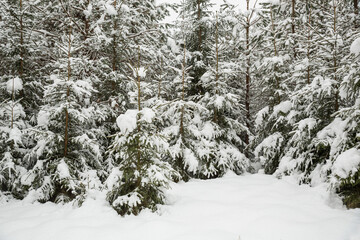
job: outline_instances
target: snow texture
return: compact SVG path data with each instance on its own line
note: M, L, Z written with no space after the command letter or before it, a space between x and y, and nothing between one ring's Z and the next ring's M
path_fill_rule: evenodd
M187 167L189 172L193 172L195 173L197 171L199 163L196 157L193 152L189 149L185 149L184 152L184 163L186 167Z
M170 48L172 52L176 54L179 53L180 49L179 51L179 48L176 43L174 39L170 38L167 39L167 44Z
M70 174L68 166L63 159L62 159L58 165L57 166L57 171L59 175L60 179L70 178Z
M126 134L131 132L136 128L137 124L137 118L138 110L136 110L130 109L126 111L125 114L122 114L116 119L117 125L120 129L121 134Z
M140 112L137 110L131 109L126 111L125 114L122 114L116 119L117 125L120 129L121 134L126 135L124 134L131 133L137 126L137 122L138 116L139 114L139 119L140 121L144 121L148 123L152 122L155 116L155 112L152 109L148 108L143 108Z
M155 116L155 112L151 109L149 108L145 108L140 111L141 118L139 119L146 121L147 123L151 123Z
M262 2L267 3L269 3L273 5L279 5L280 4L280 0L265 0Z
M0 204L0 240L28 240L32 239L41 240L97 240L101 239L112 240L124 239L129 240L155 239L160 240L267 240L360 240L360 209L346 210L341 205L341 200L328 192L324 186L310 187L305 185L299 186L293 178L286 177L278 181L275 177L261 174L237 176L229 172L224 178L204 181L200 180L192 180L187 183L174 184L171 190L166 192L169 200L167 205L161 206L157 214L146 211L141 212L139 216L130 216L122 217L118 216L105 199L105 192L90 191L86 200L80 208L74 208L72 204L59 205L48 202L44 204L36 203L32 204L15 201ZM136 201L135 197L127 200Z
M6 86L7 92L11 94L14 89L14 91L15 93L23 89L23 83L21 79L17 77L16 77L13 79L8 80Z
M147 71L144 67L140 67L138 70L138 73L139 77L144 78L146 77L146 71Z
M117 12L113 5L110 3L106 3L105 6L105 10L108 15L117 15Z
M47 111L40 110L39 114L38 112L37 122L39 126L47 126L49 122L49 119L50 113Z
M359 55L360 53L360 38L358 38L351 44L350 48L350 52L356 55Z
M274 115L278 115L279 112L287 113L291 110L292 106L292 105L291 101L287 100L289 101L284 101L274 107L273 113Z
M332 172L337 176L344 179L348 177L349 176L353 176L358 170L360 166L360 150L353 148L350 149L340 154L337 158L332 167Z
M264 119L264 115L268 114L269 112L269 108L267 105L266 107L260 110L256 115L255 123L257 127L258 126L259 126L263 124Z
M13 141L16 147L19 144L17 143L21 143L22 133L18 128L15 127L10 130L9 137L8 141Z

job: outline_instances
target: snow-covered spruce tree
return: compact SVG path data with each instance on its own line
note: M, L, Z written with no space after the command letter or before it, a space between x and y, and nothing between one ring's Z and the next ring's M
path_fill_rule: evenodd
M15 197L22 198L26 192L19 185L21 174L26 170L22 167L25 165L23 158L29 147L29 140L24 133L26 129L33 121L39 102L39 95L42 89L39 83L40 77L39 72L36 71L36 67L43 64L39 59L43 56L35 46L43 41L42 36L36 36L33 33L38 29L31 26L36 24L33 11L36 3L21 0L17 1L4 1L0 2L0 12L1 16L0 23L0 84L1 90L0 109L0 139L1 143L0 152L0 180L1 190L13 195ZM34 31L28 30L32 27Z
M23 88L19 93L19 100L23 107L26 114L25 120L28 125L34 125L36 122L36 117L42 98L44 74L44 67L48 62L48 49L51 48L46 37L51 34L43 29L44 12L42 11L46 5L46 1L30 1L20 0L14 1L4 0L1 4L1 14L0 53L1 57L0 64L0 72L10 78L15 77L19 77L23 83ZM26 141L26 144L31 144L30 142Z
M165 197L163 191L168 188L171 180L174 176L178 176L177 172L173 170L169 163L162 161L160 152L167 151L168 145L165 139L158 134L158 130L155 122L157 118L155 111L150 108L142 108L143 103L141 99L142 91L141 82L146 76L147 69L140 64L141 50L139 46L138 62L132 66L133 72L133 80L137 86L137 109L129 109L117 118L117 124L120 129L119 133L115 135L110 151L115 157L118 163L117 167L113 169L106 183L109 190L107 198L115 210L121 215L132 214L136 215L143 209L148 208L154 211L157 209L157 204L164 204Z
M207 170L203 164L202 166L201 156L208 157L210 153L202 140L205 134L201 130L203 122L202 120L209 114L207 109L200 104L190 100L187 94L187 88L191 83L191 79L188 75L188 68L186 65L186 48L184 48L184 53L181 65L181 69L176 69L179 75L174 79L176 94L174 99L159 106L164 127L162 134L169 141L170 145L168 160L175 169L181 174L183 179L187 180L192 177L196 177L207 176L206 172L201 172L201 170Z
M80 20L83 12L78 9L74 1L66 5L61 1L56 1L51 6L63 21L54 21L53 40L56 47L53 51L53 60L48 66L49 73L44 94L44 103L38 115L36 128L31 129L30 133L37 143L28 155L28 173L23 176L22 184L30 190L28 198L32 200L62 202L66 202L75 199L81 204L89 188L99 188L101 184L99 179L103 174L102 157L103 151L100 145L102 134L97 125L98 116L105 115L93 100L92 96L95 91L93 86L98 80L97 73L94 69L97 63L93 56L87 54L87 39L97 41L83 31L85 23Z
M191 78L188 73L190 68L187 64L191 54L187 51L186 34L184 33L185 29L185 10L182 13L182 21L178 22L182 26L178 29L179 33L175 35L178 36L181 34L181 40L179 40L182 51L175 49L173 52L177 55L175 58L175 67L172 68L175 72L173 83L173 89L176 94L166 103L159 106L160 113L164 126L162 133L168 140L170 144L170 149L169 154L166 159L181 175L184 180L187 180L191 177L199 176L200 162L196 148L199 141L201 119L206 110L206 109L196 102L189 100L189 91L191 84ZM173 48L177 48L177 45L172 44ZM186 2L182 2L183 8Z
M340 100L339 95L339 82L345 75L341 72L341 68L349 64L341 61L345 55L345 51L339 50L348 48L349 44L342 40L348 32L347 30L353 23L344 20L349 5L335 1L330 3L315 2L327 13L313 14L314 24L307 26L313 28L315 24L317 30L314 34L320 44L321 47L314 49L311 59L318 63L309 65L314 70L304 69L306 71L307 79L315 72L315 78L310 80L312 82L292 95L292 117L289 116L289 122L292 126L291 138L288 142L284 157L281 161L278 173L286 172L290 173L294 171L300 173L299 181L309 181L319 175L318 171L312 173L315 168L319 167L332 158L331 141L322 138L324 130L329 128L327 125L333 121L333 113L339 109ZM321 175L324 180L327 174L325 170ZM323 18L327 15L329 19Z
M26 150L23 140L24 141L23 132L26 127L25 118L25 113L19 99L16 98L20 95L19 93L23 88L23 81L18 77L13 77L12 79L8 79L7 82L1 84L1 94L4 98L0 104L0 180L0 191L7 195L11 195L20 199L23 195L23 192L18 183L20 175L26 171L22 166L22 159ZM2 78L7 79L5 76L1 76Z
M203 136L201 140L202 146L199 151L199 156L201 160L202 169L200 169L200 173L204 175L203 177L209 178L223 175L228 170L232 170L238 173L246 171L249 166L249 159L243 154L246 144L240 136L245 135L245 140L250 135L245 123L241 123L239 118L245 105L240 104L241 100L240 95L242 92L231 86L231 75L234 75L234 64L231 62L227 62L223 56L226 45L226 40L222 26L229 23L219 20L216 13L214 24L214 47L212 48L213 56L209 61L211 65L208 66L207 71L201 78L200 82L204 89L205 94L199 98L199 103L208 109L208 115L203 117L201 131Z
M177 74L174 78L174 92L177 92L170 101L166 102L159 107L164 126L163 134L169 140L170 146L170 154L167 159L183 177L186 180L191 177L204 178L209 178L221 176L230 169L240 173L247 169L247 160L237 147L244 147L240 138L237 134L244 130L243 126L236 121L234 116L238 113L234 111L233 115L227 111L232 108L238 99L235 95L230 93L226 94L224 89L218 95L223 101L221 104L215 107L216 93L215 69L216 61L216 56L215 38L206 40L214 43L213 54L213 67L208 69L208 73L203 75L198 83L205 86L203 95L196 98L191 94L191 77L189 73L189 65L192 54L186 49L188 38L184 32L186 21L184 16L181 26L182 39L178 40L181 44L182 52L174 51L179 54L176 58L176 67L173 68ZM222 75L218 83L218 88L224 87L221 82L225 82ZM215 23L212 27L208 22L208 32L211 28L215 34ZM239 131L231 130L230 125Z
M244 119L246 126L250 132L253 132L254 128L253 120L254 116L264 99L258 98L261 96L258 85L262 78L259 74L260 72L258 68L260 61L257 60L262 56L259 53L262 33L259 29L258 25L259 21L257 14L258 9L250 5L250 1L246 1L246 11L238 11L233 5L222 5L226 6L225 11L222 12L223 17L226 21L222 25L223 31L227 31L227 34L223 34L227 40L223 42L223 61L232 65L232 74L227 74L229 84L232 88L241 90L242 92L239 91L240 100L239 104L244 106L244 111L237 117L240 121ZM244 139L245 142L248 146L252 137L249 135L245 134ZM245 153L250 156L250 150Z
M351 69L357 68L350 59L354 59L355 55L346 56L355 36L352 30L356 21L354 15L348 14L353 11L351 3L332 1L331 4L320 1L313 1L311 7L309 2L304 2L307 4L308 24L303 30L309 32L310 27L311 38L318 39L319 46L310 48L311 52L303 51L300 55L308 64L300 68L294 74L299 79L300 84L307 83L304 87L299 86L296 91L290 94L289 101L283 102L275 107L282 110L281 115L273 113L266 117L275 121L283 122L288 129L284 134L278 134L281 144L280 149L274 140L269 138L257 147L256 152L266 162L272 159L264 153L269 149L268 153L272 153L271 148L277 149L279 162L273 170L280 176L286 174L296 174L300 182L310 182L314 184L330 180L331 185L341 191L341 185L352 203L357 191L356 181L350 179L355 176L357 171L347 171L341 163L344 158L340 157L342 153L346 154L347 150L356 149L357 124L352 120L354 116L349 109L356 108L356 91L352 82L358 78ZM348 92L352 97L347 100L347 107L343 109L340 97L348 96ZM312 9L322 9L322 11L315 11L310 15ZM259 122L264 115L261 111L259 115ZM339 84L342 79L341 87L339 92ZM301 45L306 46L306 41Z
M261 46L264 50L260 58L261 65L259 69L263 78L261 82L262 88L261 93L266 103L265 107L257 113L255 124L256 138L254 139L255 151L255 157L260 160L261 164L264 165L266 173L273 173L276 169L290 130L288 125L283 117L289 109L288 94L291 88L289 67L294 54L294 45L289 42L288 34L291 34L292 28L292 24L291 18L287 17L291 6L288 2L276 1L263 2L262 8L259 12L263 33L260 40Z
M286 61L287 69L292 74L286 74L282 79L286 84L286 95L292 95L291 90L303 89L305 83L310 83L310 79L314 78L314 66L317 62L314 55L316 46L313 42L313 27L315 3L312 1L301 2L292 0L291 4L282 2L276 3L280 5L280 10L285 22L282 24L292 38L292 44L283 44L278 47L284 54L288 54L288 61ZM292 104L286 97L283 102L275 105L270 96L265 107L258 112L255 122L257 131L254 143L256 148L254 152L256 156L264 166L267 173L273 173L278 166L280 158L284 152L285 145L290 136L290 131L292 130L293 116L290 117L292 122L290 123L286 116L291 111ZM305 109L297 109L297 111L292 111L291 114L299 114ZM273 44L279 41L285 41L283 38L273 40ZM270 17L269 26L274 22ZM279 34L287 34L282 29ZM266 92L265 90L265 96L269 96ZM303 96L302 91L299 95ZM271 85L267 88L273 88ZM290 19L290 11L291 13L291 22ZM308 90L304 91L308 94ZM265 64L265 70L267 69Z
M350 54L347 59L350 63L347 68L346 66L347 72L340 88L340 95L342 99L351 104L339 110L334 121L330 126L342 131L334 131L330 144L330 151L331 155L330 158L332 161L330 182L335 189L344 197L344 203L350 208L356 208L360 207L359 197L360 181L360 111L360 65L359 61L360 55L360 34L356 34L351 38L353 42L350 46ZM324 168L324 170L330 168L330 166ZM330 127L326 128L330 131Z
M315 10L319 8L318 2L308 0L303 2L297 1L296 5L295 18L296 31L292 36L297 40L296 45L296 56L293 60L290 68L292 73L290 77L290 81L294 87L292 88L296 90L302 88L306 84L310 84L312 79L315 77L315 73L314 69L320 68L318 67L321 66L321 62L317 57L316 53L321 46L314 43L318 42L321 37L315 33L317 28L317 23L322 12Z
M257 12L260 16L261 28L263 29L262 40L262 49L264 49L261 60L262 66L260 70L263 76L263 88L262 93L267 99L269 107L271 108L280 103L282 100L287 98L287 93L290 87L288 82L289 76L289 64L292 59L291 59L293 48L289 41L288 35L291 28L291 22L287 16L289 12L290 6L288 3L280 1L270 1L262 4L262 10Z
M188 53L192 55L188 63L191 67L189 70L189 75L191 78L191 83L188 90L191 95L196 95L204 93L202 87L199 83L201 77L206 71L206 67L208 64L208 57L210 53L211 43L208 42L210 34L209 29L209 18L211 13L210 9L209 9L212 5L209 0L182 0L181 6L180 15L184 17L184 26L183 30L185 31L186 35L186 46Z
M343 17L348 20L343 21L348 27L344 34L344 49L348 55L341 60L339 72L343 78L339 90L339 96L343 101L344 106L335 114L335 119L316 136L319 141L325 142L328 147L329 154L329 159L320 169L319 173L323 175L330 174L329 180L331 187L343 196L343 200L347 207L352 208L360 207L360 203L359 199L360 195L360 138L359 134L360 130L360 117L359 113L360 105L360 65L359 61L360 53L360 37L357 23L360 19L359 14L351 14L358 12L358 8L354 8L351 4L347 4Z

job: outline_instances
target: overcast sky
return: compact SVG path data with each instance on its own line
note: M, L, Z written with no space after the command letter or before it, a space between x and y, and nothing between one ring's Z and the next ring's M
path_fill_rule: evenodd
M231 3L235 5L238 5L238 7L245 10L246 8L246 0L227 0L228 3ZM158 4L159 3L165 3L163 2L170 3L179 3L182 1L180 0L156 0ZM214 9L215 10L220 7L218 6L223 3L223 0L211 0L211 2L215 4ZM177 15L175 12L172 12L171 16L166 19L166 22L170 22L176 19ZM253 3L257 0L250 0L250 7L251 7L255 4ZM258 2L264 1L262 0L258 0Z

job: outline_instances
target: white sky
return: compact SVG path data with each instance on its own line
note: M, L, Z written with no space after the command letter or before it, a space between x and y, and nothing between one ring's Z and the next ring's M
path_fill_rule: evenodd
M246 9L246 0L225 0L229 3L231 3L235 5L238 5L238 7L244 10ZM172 15L167 18L166 18L165 22L171 22L176 19L177 15L174 11L170 14ZM157 3L165 3L163 2L170 3L179 3L182 1L180 0L157 0ZM223 0L211 0L212 3L217 4L214 6L214 10L218 8L219 8L220 4L224 3L223 2ZM250 0L250 8L252 8L256 0ZM263 0L258 0L258 2L265 1Z

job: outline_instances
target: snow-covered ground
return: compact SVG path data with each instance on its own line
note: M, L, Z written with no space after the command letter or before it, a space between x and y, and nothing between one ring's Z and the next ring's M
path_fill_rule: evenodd
M329 194L324 187L311 188L305 185L300 186L291 178L278 180L272 176L260 174L240 176L228 174L224 178L204 181L198 180L193 180L187 183L174 184L168 192L169 204L160 207L159 213L143 212L138 216L119 217L106 202L102 193L94 192L92 197L86 200L81 208L75 208L71 205L56 205L51 203L41 204L31 204L18 201L0 204L0 240L7 240L133 240L266 240L360 240L360 209L354 210L345 210L336 196Z

